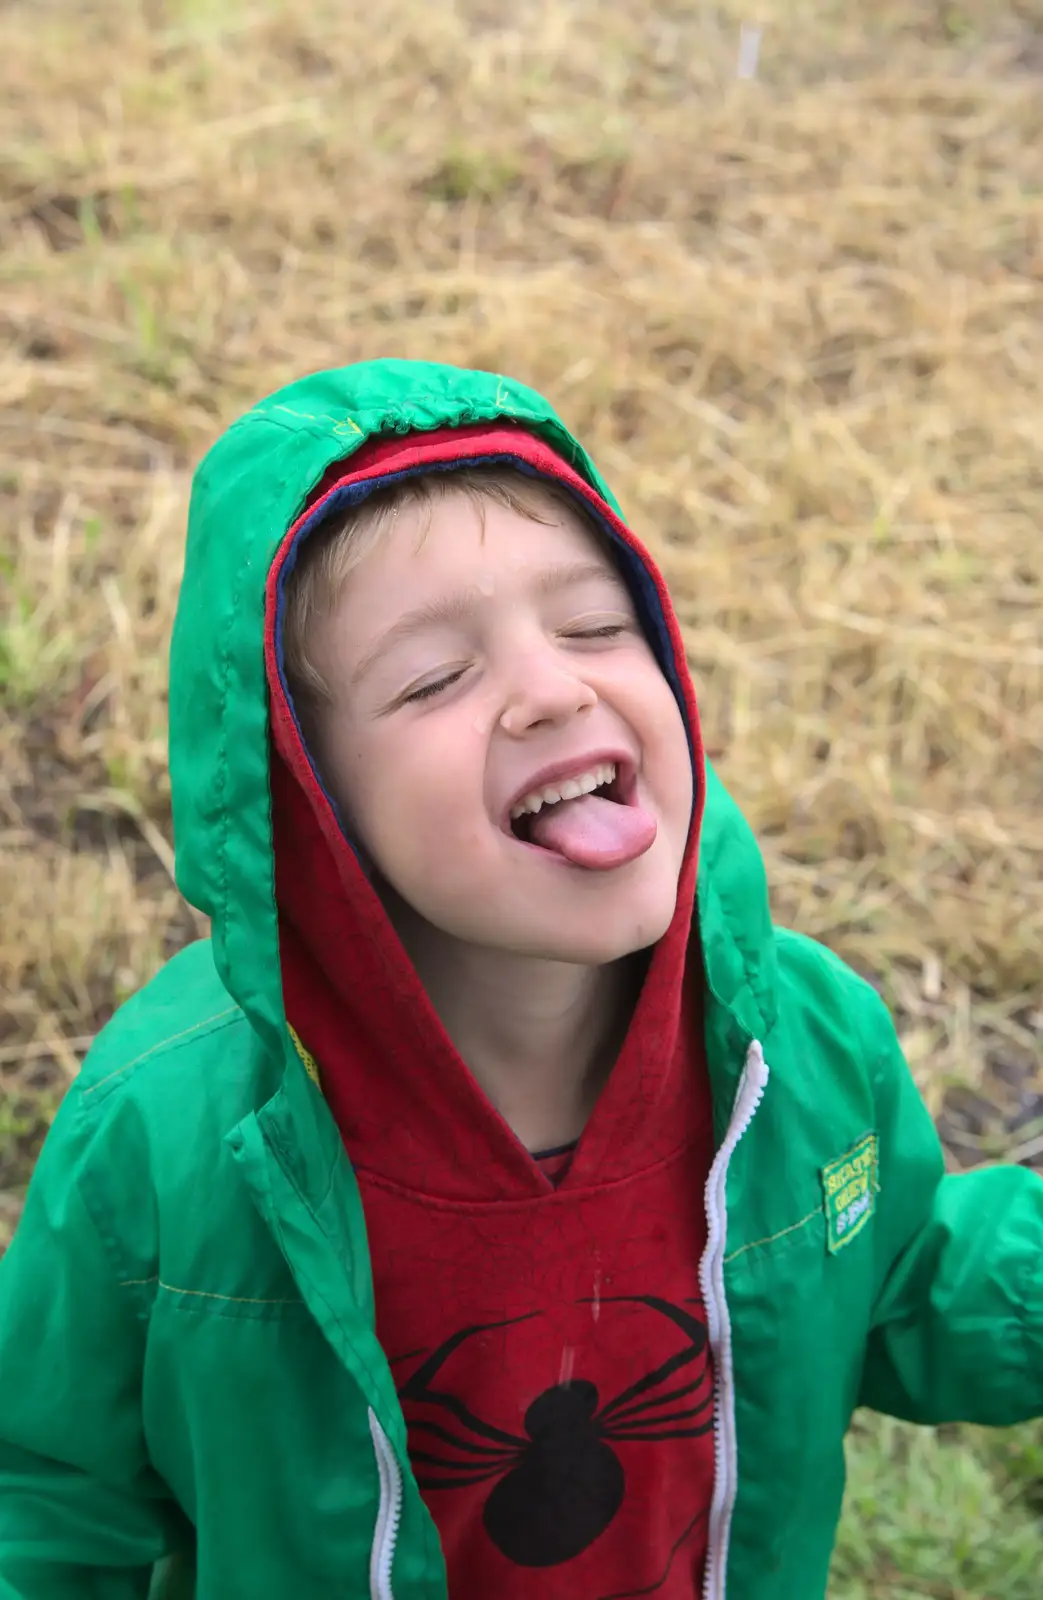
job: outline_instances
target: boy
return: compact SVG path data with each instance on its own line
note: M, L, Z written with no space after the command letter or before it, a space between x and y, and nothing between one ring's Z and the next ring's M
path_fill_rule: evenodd
M432 365L380 361L307 379L265 401L220 439L196 475L171 671L171 765L179 883L214 933L176 956L100 1035L45 1144L17 1236L0 1269L0 1600L123 1600L160 1592L242 1600L624 1600L822 1600L842 1492L844 1432L860 1403L919 1421L1010 1423L1043 1411L1043 1182L1016 1167L946 1178L938 1143L877 995L824 949L770 925L762 863L748 830L703 759L694 696L666 587L585 454L539 396L502 378Z

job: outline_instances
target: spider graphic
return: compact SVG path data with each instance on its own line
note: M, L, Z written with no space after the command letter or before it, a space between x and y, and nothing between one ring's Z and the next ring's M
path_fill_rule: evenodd
M688 1311L655 1296L603 1296L600 1303L642 1305L670 1320L687 1337L685 1347L601 1406L596 1384L581 1378L553 1385L531 1400L524 1417L525 1438L484 1422L454 1395L432 1386L439 1370L456 1350L474 1336L532 1319L537 1313L462 1329L437 1348L398 1391L400 1400L440 1407L460 1425L456 1428L421 1419L411 1421L410 1428L450 1447L454 1455L414 1449L410 1453L421 1489L458 1488L498 1479L484 1503L483 1525L492 1543L508 1560L522 1567L543 1568L565 1563L589 1547L610 1525L625 1497L625 1475L612 1443L638 1443L697 1437L713 1429L713 1394L703 1359L694 1378L654 1394L674 1376L707 1354L707 1331L702 1322Z

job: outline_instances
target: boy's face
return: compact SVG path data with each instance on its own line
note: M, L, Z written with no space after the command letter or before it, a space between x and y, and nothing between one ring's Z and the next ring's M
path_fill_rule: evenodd
M434 500L424 538L417 508L404 505L387 536L351 573L333 614L310 645L334 697L319 718L315 753L350 829L395 892L433 927L454 939L500 952L589 965L605 964L656 942L671 922L692 807L692 771L682 715L643 635L624 584L588 529L562 511L546 526L490 501L480 512L464 495ZM634 802L655 820L655 840L627 864L595 870L516 838L509 811L551 768L589 767L614 756Z

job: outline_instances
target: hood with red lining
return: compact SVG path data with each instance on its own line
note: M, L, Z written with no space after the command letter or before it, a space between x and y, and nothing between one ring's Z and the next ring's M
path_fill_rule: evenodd
M277 1060L287 1059L286 1017L322 1060L310 1023L315 990L327 990L323 1006L353 1038L405 1066L444 1053L448 1044L310 759L288 692L282 661L282 604L287 580L303 542L330 516L401 476L499 461L557 481L586 505L612 541L647 637L682 710L693 760L695 804L674 922L654 952L639 1010L676 1011L694 912L699 828L708 791L724 801L725 835L747 877L752 840L703 762L695 700L677 622L660 572L628 528L593 464L539 395L501 377L430 364L387 361L317 375L268 398L226 433L203 463L194 480L185 571L171 655L171 766L178 882L187 898L210 914L217 970ZM744 951L740 987L758 1000L757 965L771 981L766 898L761 888L749 905L758 963ZM736 989L734 955L723 950L726 986Z
M653 954L625 1049L631 1082L651 1084L658 1063L672 1059L682 1016L682 994L694 899L696 849L703 782L698 720L677 626L661 576L608 503L549 446L517 425L492 423L437 430L368 445L328 474L316 498L291 527L270 569L266 600L265 650L273 730L273 823L282 974L288 1021L320 1064L324 1091L349 1146L379 1151L381 1175L408 1184L420 1164L432 1183L432 1163L438 1160L440 1192L460 1198L492 1198L511 1174L522 1182L539 1183L505 1125L491 1111L460 1061L404 953L306 748L284 673L282 621L286 583L300 549L333 512L358 504L370 493L413 475L468 465L506 464L561 484L593 513L613 543L650 640L683 708L695 772L695 804L673 923ZM467 1128L477 1128L492 1157L478 1166L437 1158L454 1150ZM639 1124L613 1140L597 1164L602 1178L615 1152L629 1165L643 1157Z

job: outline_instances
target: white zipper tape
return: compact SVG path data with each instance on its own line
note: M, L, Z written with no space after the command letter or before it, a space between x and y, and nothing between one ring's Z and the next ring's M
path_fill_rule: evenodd
M394 1557L402 1511L402 1473L388 1437L371 1407L368 1416L379 1478L379 1504L370 1562L370 1600L394 1600L391 1581Z
M731 1525L738 1485L738 1470L731 1326L725 1292L724 1267L727 1239L726 1181L731 1158L753 1119L763 1097L770 1073L760 1044L755 1040L749 1048L726 1135L712 1166L706 1188L707 1243L699 1273L714 1364L715 1386L715 1475L709 1522L704 1600L726 1600L725 1588Z

